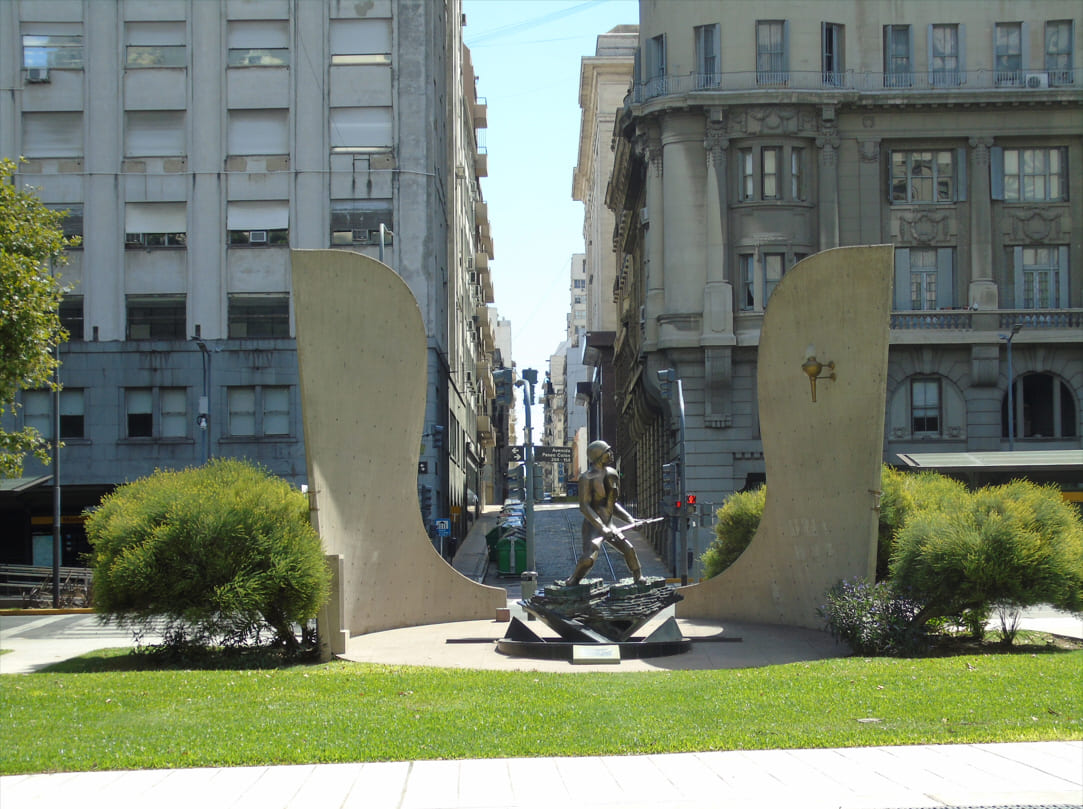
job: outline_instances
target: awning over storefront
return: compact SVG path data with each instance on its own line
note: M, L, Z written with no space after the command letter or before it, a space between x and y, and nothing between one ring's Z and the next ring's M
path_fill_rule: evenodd
M0 479L0 492L22 493L49 482L52 480L52 475L43 475L45 476L28 477L5 479Z
M1005 472L1039 469L1043 471L1083 471L1083 450L1047 450L1039 451L948 452L938 453L898 453L897 457L908 467L946 472L979 470Z

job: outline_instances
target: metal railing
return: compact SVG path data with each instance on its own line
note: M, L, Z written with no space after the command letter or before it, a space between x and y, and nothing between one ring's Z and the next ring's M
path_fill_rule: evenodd
M17 565L0 565L0 600L23 607L52 607L53 585L53 570L51 566ZM61 567L59 571L60 587L60 605L67 607L90 607L92 588L92 573L88 568L74 567Z
M890 328L901 330L952 330L963 331L972 330L974 318L992 314L996 316L997 328L1006 329L1019 322L1029 330L1070 329L1083 330L1083 309L1067 309L1045 310L1026 309L1022 310L998 310L994 312L979 312L971 310L907 311L894 311L890 317Z
M866 71L754 71L722 73L694 73L653 77L634 85L633 98L636 104L657 97L690 93L741 92L784 89L800 91L882 93L951 91L1000 91L1032 94L1035 90L1083 90L1083 68L1069 70L1049 70L1041 69L1010 71L986 69L971 71L917 71L890 73Z

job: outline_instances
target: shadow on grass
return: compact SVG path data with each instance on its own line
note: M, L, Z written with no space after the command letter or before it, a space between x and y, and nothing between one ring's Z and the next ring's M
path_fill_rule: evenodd
M1083 650L1083 640L1040 632L1027 631L1019 633L1013 643L1006 645L993 632L991 637L977 639L967 636L938 635L931 638L930 645L926 652L914 657L945 657L969 655L997 655L1002 654L1023 655L1065 653Z
M319 662L317 654L289 655L279 649L266 647L230 648L185 647L181 649L155 646L149 647L100 650L43 667L38 673L63 673L67 674L177 670L257 670L280 669L313 665Z

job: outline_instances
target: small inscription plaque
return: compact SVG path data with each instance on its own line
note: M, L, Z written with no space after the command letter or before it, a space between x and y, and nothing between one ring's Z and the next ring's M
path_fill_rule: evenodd
M572 663L587 664L617 664L621 662L619 646L614 644L602 644L580 645L576 644L573 649Z

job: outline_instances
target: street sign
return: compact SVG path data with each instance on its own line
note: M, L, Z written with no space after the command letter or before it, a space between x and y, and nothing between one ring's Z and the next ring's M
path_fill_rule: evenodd
M440 518L435 520L436 527L438 536L443 537L449 537L451 533L451 523L450 519L444 518Z
M525 460L525 449L523 445L512 445L508 447L508 463L517 463Z
M418 466L418 474L428 474L428 461L419 461Z
M534 448L534 459L538 462L553 462L571 464L573 448L561 446L538 446Z

